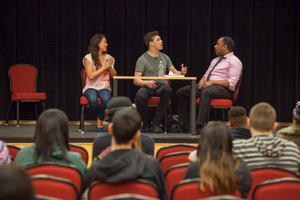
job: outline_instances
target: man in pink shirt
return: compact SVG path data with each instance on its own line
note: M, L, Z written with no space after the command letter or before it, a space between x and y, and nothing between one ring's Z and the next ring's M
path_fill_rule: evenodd
M234 43L233 39L227 36L222 36L224 37L219 38L215 46L214 46L217 57L211 61L210 65L206 72L199 82L198 87L196 91L196 97L200 97L199 111L197 118L197 130L196 134L199 134L201 130L205 124L208 114L210 105L210 99L214 98L227 99L232 99L234 93L234 89L239 79L242 69L242 64L240 60L234 55L233 51L234 47ZM183 124L183 129L184 131L188 130L189 124L189 104L190 86L186 86L177 90L178 106L178 118L179 122Z

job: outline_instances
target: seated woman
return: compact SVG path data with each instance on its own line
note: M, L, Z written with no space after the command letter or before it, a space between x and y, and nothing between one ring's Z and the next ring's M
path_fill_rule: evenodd
M83 90L83 95L88 99L90 108L92 109L97 116L97 131L102 133L103 129L103 120L107 120L109 118L105 118L105 110L107 102L110 100L111 96L110 77L116 76L117 72L114 68L114 58L107 53L107 43L106 36L101 34L95 34L91 39L88 48L88 54L83 58L83 62L87 75L86 84ZM101 100L101 105L98 104L98 96Z
M299 100L296 104L295 108L293 110L293 123L288 127L280 129L277 133L276 136L279 137L286 139L295 143L300 147L300 102Z
M251 173L246 164L234 157L232 151L232 138L228 126L222 122L214 122L207 125L201 132L197 154L197 162L191 163L185 174L185 179L192 178L201 178L200 185L201 190L204 190L203 184L207 185L212 192L218 194L229 194L234 193L237 188L241 193L243 198L247 198L247 195L251 187L252 183L252 178Z
M62 164L66 164L76 168L81 172L83 179L85 176L86 166L81 157L79 153L69 151L69 133L68 118L64 112L58 109L48 109L41 114L38 119L35 131L34 140L34 146L27 146L21 149L17 155L14 164L18 164L25 167L42 163L47 162L53 162Z

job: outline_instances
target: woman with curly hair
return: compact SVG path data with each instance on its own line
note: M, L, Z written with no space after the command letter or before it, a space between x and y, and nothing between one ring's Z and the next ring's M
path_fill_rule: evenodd
M106 120L105 113L106 104L110 100L111 96L111 90L110 81L111 77L116 76L117 72L114 68L114 58L107 53L107 49L108 43L105 35L101 34L95 34L91 39L88 48L87 55L83 58L83 62L87 75L86 84L83 90L83 95L87 97L89 104L90 108L96 113L97 117L97 131L102 133L103 129L103 120ZM101 100L101 105L98 104L98 96Z
M251 187L252 183L252 178L251 173L246 164L239 160L233 156L232 147L232 138L228 126L222 122L214 122L209 124L202 130L198 148L197 153L197 162L193 162L189 167L185 175L185 179L190 178L196 178L200 177L200 190L204 191L204 185L208 186L211 191L216 194L233 194L237 188L241 193L243 198L247 198L247 195Z

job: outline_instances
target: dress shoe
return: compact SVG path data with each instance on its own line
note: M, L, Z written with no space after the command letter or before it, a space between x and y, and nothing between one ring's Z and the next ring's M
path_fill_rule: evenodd
M150 132L150 123L144 122L143 121L143 125L141 131L142 132Z
M162 133L163 132L161 126L160 128L160 124L154 123L152 125L152 132L155 133Z

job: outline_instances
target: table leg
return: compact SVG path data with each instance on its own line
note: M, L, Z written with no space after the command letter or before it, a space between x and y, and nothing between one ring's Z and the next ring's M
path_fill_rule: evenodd
M191 134L195 134L196 132L196 102L195 103L196 99L196 90L195 92L196 84L196 80L192 80L191 82L190 93L190 128Z
M118 85L118 79L113 79L113 96L114 98L117 97Z

